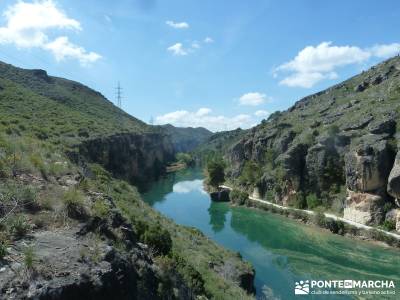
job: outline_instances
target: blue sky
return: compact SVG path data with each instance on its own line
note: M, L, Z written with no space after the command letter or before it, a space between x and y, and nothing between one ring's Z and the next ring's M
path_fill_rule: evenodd
M250 1L236 0L227 1L215 0L124 0L104 1L94 0L76 1L58 0L28 1L5 0L0 2L0 59L21 67L46 69L50 74L79 81L103 93L109 99L115 103L115 87L119 80L124 90L123 110L147 122L153 117L155 123L172 123L179 126L205 126L214 131L252 126L272 112L286 109L302 97L341 81L399 52L400 1L342 0L329 1L309 0L254 0Z

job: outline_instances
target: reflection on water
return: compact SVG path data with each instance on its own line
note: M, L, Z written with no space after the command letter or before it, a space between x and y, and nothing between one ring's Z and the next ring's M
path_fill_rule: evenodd
M211 202L209 196L203 190L202 186L203 174L198 170L188 170L172 174L154 184L149 192L143 195L144 199L156 209L181 224L195 227L220 244L235 251L239 251L245 259L251 262L256 270L256 278L257 298L280 299L296 299L294 295L294 284L296 280L312 279L321 280L347 279L374 280L395 280L396 286L400 286L400 265L399 252L392 249L387 249L363 242L357 241L323 232L318 229L301 225L294 221L281 216L242 207L231 207L226 203ZM341 299L345 297L335 298L330 295L329 299ZM308 299L318 299L310 295Z
M207 194L206 193L203 189L203 180L199 179L195 179L197 180L189 181L185 181L179 182L173 185L173 192L177 193L181 193L185 194L196 191Z
M210 224L214 233L217 233L223 230L226 222L227 214L229 211L229 206L225 205L220 205L220 203L210 202L210 207L209 205L208 211L210 218L209 224Z

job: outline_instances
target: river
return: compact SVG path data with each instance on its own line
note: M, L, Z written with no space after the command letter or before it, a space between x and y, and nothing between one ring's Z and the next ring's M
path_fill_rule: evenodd
M240 252L244 259L252 263L256 271L255 285L257 292L257 298L262 299L295 299L300 297L294 295L295 281L306 280L393 280L396 285L396 296L372 296L373 299L399 299L400 273L400 251L366 242L331 234L314 227L303 225L298 222L279 215L244 207L232 207L227 203L216 203L211 201L209 196L203 189L203 176L201 170L195 169L189 169L170 174L151 185L150 190L143 195L144 200L161 213L169 217L179 224L196 227L219 244L234 251ZM355 296L344 296L332 295L328 296L308 295L308 299L347 299Z

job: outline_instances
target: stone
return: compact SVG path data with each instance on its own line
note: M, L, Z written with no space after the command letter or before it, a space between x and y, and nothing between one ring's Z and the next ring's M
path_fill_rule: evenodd
M344 209L344 218L351 221L366 225L377 225L381 222L383 218L383 214L382 207L384 202L381 196L368 193L355 192L348 190L348 196L346 200L346 206Z
M388 180L387 190L390 195L397 199L400 199L400 152L398 152L396 156L395 161L390 173Z
M387 182L393 160L392 154L386 140L380 140L378 136L371 135L371 136L364 137L360 144L354 149L345 155L346 183L348 188L353 191L364 192L370 192L385 187Z
M382 120L380 119L370 123L368 126L369 133L370 132L374 134L386 134L393 135L396 130L396 123L393 119L389 118L390 119Z
M222 189L220 190L215 192L211 192L210 194L211 198L212 201L219 202L229 202L230 200L229 196L230 192L230 190L228 189Z

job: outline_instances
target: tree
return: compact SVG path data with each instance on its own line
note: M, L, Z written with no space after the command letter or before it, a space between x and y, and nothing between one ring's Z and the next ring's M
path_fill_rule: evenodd
M224 172L225 166L222 160L212 160L207 163L207 167L208 183L211 186L216 188L225 181L225 174Z

